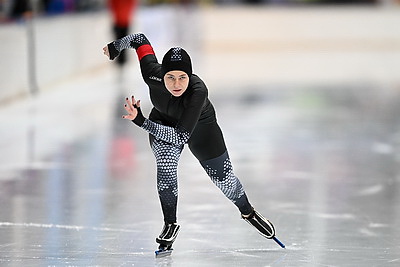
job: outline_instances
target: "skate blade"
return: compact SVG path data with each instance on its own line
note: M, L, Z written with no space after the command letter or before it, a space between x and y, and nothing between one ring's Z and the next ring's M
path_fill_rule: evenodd
M164 250L160 249L156 251L155 250L155 254L156 258L160 258L164 257L169 256L172 254L173 249Z
M275 236L274 235L273 239L277 244L283 248L285 248L285 245Z

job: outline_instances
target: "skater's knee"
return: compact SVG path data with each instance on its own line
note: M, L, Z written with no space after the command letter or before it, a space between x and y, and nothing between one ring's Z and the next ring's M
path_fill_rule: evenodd
M202 166L207 173L213 181L217 181L221 182L232 176L234 176L233 171L232 165L227 153L227 151L220 156L216 158L200 162Z

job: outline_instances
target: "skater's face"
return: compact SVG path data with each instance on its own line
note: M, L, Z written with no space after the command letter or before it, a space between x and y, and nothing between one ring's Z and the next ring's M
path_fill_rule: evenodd
M186 90L188 86L189 82L189 78L187 74L186 73L182 71L177 70L175 71L170 71L165 74L164 78L164 82L167 89L173 96L178 97L182 95Z

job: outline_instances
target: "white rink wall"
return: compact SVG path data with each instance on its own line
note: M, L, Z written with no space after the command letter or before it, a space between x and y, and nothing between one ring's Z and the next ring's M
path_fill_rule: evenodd
M298 85L317 84L321 85L366 84L375 83L387 86L400 86L400 78L398 72L400 65L400 6L333 6L329 7L315 6L313 7L287 8L282 7L250 8L244 10L236 7L211 9L203 13L203 29L206 38L205 45L204 61L207 65L206 71L208 83L228 86L235 84L263 85L268 84ZM224 70L216 75L215 71L217 67Z
M171 45L189 46L195 62L195 71L208 82L209 87L222 87L238 83L267 84L299 84L384 83L395 86L400 84L398 72L400 68L400 8L396 6L386 7L307 7L295 8L224 6L217 7L207 6L194 11L184 11L169 7L139 8L134 31L142 31L148 34L156 49L159 59L171 36L161 29L178 31L172 35L179 41L179 32L187 31L180 43ZM36 48L28 47L27 27L23 24L6 24L0 26L0 74L0 103L6 103L11 100L29 95L28 64L28 53L34 48L36 52L36 64L37 84L41 92L52 89L66 81L111 66L102 54L101 47L112 38L108 12L48 17L35 19L34 24ZM184 18L188 27L177 27L167 28L167 24L179 25L179 18ZM164 22L173 18L175 22Z
M19 97L28 96L30 91L28 63L29 57L28 53L35 51L36 63L36 79L40 92L50 90L58 84L99 68L105 64L101 49L102 45L110 40L110 24L108 16L103 13L90 13L86 14L55 16L35 19L33 23L35 45L33 47L29 39L28 34L29 24L21 23L0 25L0 56L2 63L0 67L1 78L0 83L0 103L11 101Z

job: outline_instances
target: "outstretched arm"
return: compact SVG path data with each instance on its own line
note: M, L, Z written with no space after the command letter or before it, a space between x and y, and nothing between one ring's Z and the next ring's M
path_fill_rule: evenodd
M111 60L115 59L119 55L122 50L127 49L135 49L140 63L141 70L142 76L144 80L147 84L154 81L150 80L149 77L156 76L160 73L161 66L158 62L153 49L149 41L146 36L142 33L138 33L136 34L131 34L110 43L103 48L103 53Z
M106 56L111 60L112 60L119 56L120 52L125 49L136 49L140 60L146 55L150 54L154 54L154 52L149 41L143 33L137 33L135 34L131 34L124 37L120 39L114 41L108 44L107 46L103 47L103 51Z

